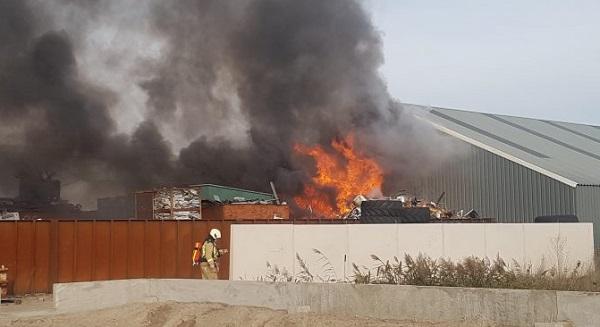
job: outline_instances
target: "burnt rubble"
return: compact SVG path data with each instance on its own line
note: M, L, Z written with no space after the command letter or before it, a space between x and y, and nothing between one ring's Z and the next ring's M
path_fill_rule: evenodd
M353 207L351 211L341 218L346 219L358 220L362 223L419 223L442 222L487 222L492 220L480 218L477 212L473 209L467 211L463 210L455 211L446 209L441 203L446 193L442 193L436 202L428 202L403 192L392 197L382 198L373 198L369 199L362 195L356 196L352 202Z

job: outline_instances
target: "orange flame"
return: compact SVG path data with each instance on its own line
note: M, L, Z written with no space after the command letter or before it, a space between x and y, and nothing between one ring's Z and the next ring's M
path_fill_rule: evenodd
M311 184L305 185L303 194L294 198L296 204L302 208L311 207L313 211L326 217L332 217L348 213L351 209L350 203L353 197L359 194L367 194L381 187L383 179L383 171L374 159L367 157L365 154L355 151L353 134L348 134L343 141L333 140L331 144L335 152L329 153L319 145L310 147L302 144L296 144L293 149L300 154L312 157L316 161L317 174L312 177ZM331 203L327 194L327 189L335 191L335 203Z

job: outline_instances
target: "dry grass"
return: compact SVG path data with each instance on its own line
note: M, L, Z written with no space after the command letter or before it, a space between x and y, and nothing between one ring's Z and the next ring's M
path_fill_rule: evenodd
M263 277L259 278L259 281L280 282L290 282L294 281L294 277L284 268L280 268L276 265L271 265L271 262L266 262L267 270L267 274Z
M296 259L298 262L300 270L296 275L290 274L288 270L284 267L281 268L276 265L272 265L270 262L266 262L267 272L265 276L259 278L258 281L279 282L312 282L316 279L322 282L334 282L336 281L318 275L316 276L312 274L305 261L299 254L296 254ZM326 261L324 265L326 267L326 271L333 271L333 267L327 258L322 253L315 249L314 252L322 255L321 259Z
M312 273L306 262L300 255L296 253L296 259L300 269L295 275L290 273L284 268L273 266L267 261L267 274L259 280L275 282L353 282L359 284L385 284L431 286L524 289L563 290L600 292L600 270L595 270L593 265L586 266L579 262L574 265L567 265L568 259L565 254L564 247L564 242L557 238L553 243L554 257L550 266L543 261L535 267L531 264L520 264L514 260L510 265L498 256L493 260L471 256L455 262L445 259L436 260L421 254L415 257L406 254L402 260L396 257L385 261L375 255L370 255L375 264L375 268L371 269L364 266L360 267L353 263L353 276L351 280L339 280L334 267L327 256L321 251L313 248L313 253L318 256L317 262L320 266L321 273ZM595 257L595 266L600 268L600 252Z
M328 257L318 249L313 249L313 252L319 256L318 261L322 265L321 268L324 276L318 275L321 282L338 282L339 280L335 271L334 267L331 263ZM300 258L297 253L298 261Z
M572 268L562 268L559 264L546 269L544 262L535 268L531 265L521 265L516 262L509 266L499 257L492 260L475 257L469 257L457 262L443 259L435 260L427 256L421 255L414 258L406 254L403 261L395 257L391 260L384 261L373 254L372 258L377 264L376 268L371 270L354 265L354 283L394 284L405 285L493 288L529 289L600 291L600 272L594 271L592 267L585 267L579 262Z

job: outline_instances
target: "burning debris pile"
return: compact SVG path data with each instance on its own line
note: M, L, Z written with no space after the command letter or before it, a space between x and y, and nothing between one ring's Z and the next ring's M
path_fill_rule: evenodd
M309 156L315 160L317 172L305 186L303 194L294 197L295 202L299 206L326 217L334 217L338 215L344 215L350 212L352 208L347 201L354 195L365 191L369 193L379 191L383 182L383 170L375 160L354 149L354 135L350 134L342 140L334 140L331 144L333 151L328 152L318 145L310 147L298 143L294 148L299 154Z
M316 168L316 172L311 181L305 184L303 194L294 197L295 204L307 210L308 216L315 217L350 219L360 219L364 222L428 222L432 220L445 220L454 219L477 218L476 212L472 210L465 214L448 210L441 205L445 192L434 202L428 202L409 195L404 191L392 197L384 197L381 190L384 179L384 170L376 160L355 147L354 134L349 134L344 139L332 141L329 153L320 145L309 147L298 143L294 148L299 155L307 156L314 160ZM360 195L356 196L352 202L348 201L354 196L362 193L367 194L370 198Z
M474 221L479 220L479 215L473 209L466 213L462 210L458 212L451 211L443 207L441 203L445 193L442 193L436 202L427 202L405 194L398 195L387 198L368 199L362 195L356 196L352 202L353 209L342 218L347 219L358 219L362 223L421 223L451 221Z

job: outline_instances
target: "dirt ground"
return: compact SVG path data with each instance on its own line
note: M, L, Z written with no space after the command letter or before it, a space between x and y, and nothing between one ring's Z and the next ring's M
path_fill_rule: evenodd
M229 306L221 304L201 303L178 303L174 302L139 304L132 304L115 308L71 314L53 314L47 300L37 298L32 300L25 301L20 305L4 306L0 307L0 326L26 326L30 327L53 326L83 326L87 327L100 326L135 326L154 327L165 326L169 327L218 326L234 327L239 326L283 326L287 327L300 326L356 326L403 326L407 327L428 326L446 326L437 324L420 324L407 322L328 315L318 315L307 313L298 313L290 314L285 311L272 310L263 308L236 306Z

